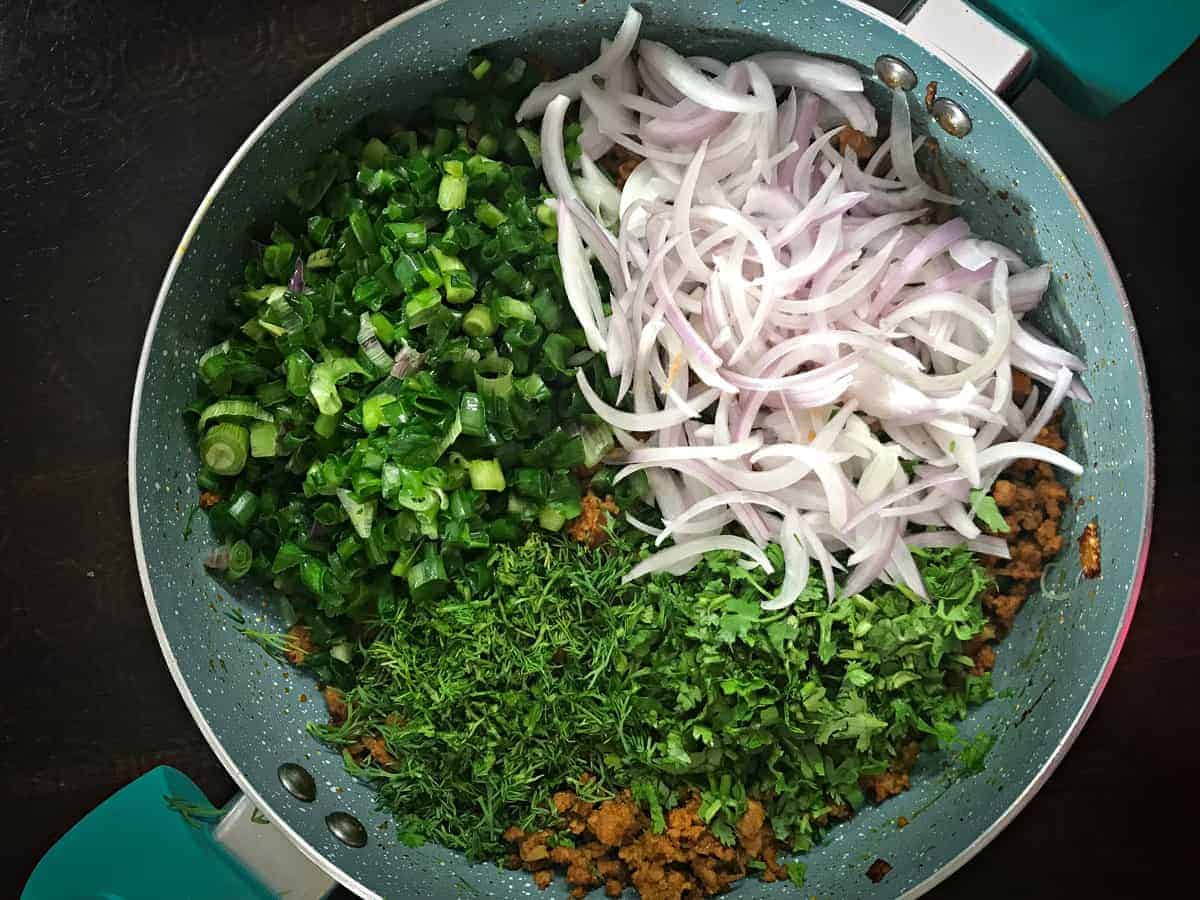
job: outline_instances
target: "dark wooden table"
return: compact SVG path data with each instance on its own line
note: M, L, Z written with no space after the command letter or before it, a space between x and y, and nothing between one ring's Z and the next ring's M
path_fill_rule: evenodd
M0 845L0 895L13 896L41 854L74 822L116 789L159 763L187 772L219 803L234 787L192 723L167 674L146 615L133 557L127 510L126 435L132 384L143 332L164 268L198 200L245 135L293 86L336 50L409 5L405 0L171 3L13 0L0 5L0 667L0 802L8 836ZM1195 851L1187 805L1200 742L1195 689L1200 680L1200 586L1194 523L1199 505L1192 381L1200 336L1200 307L1195 298L1197 210L1181 186L1196 179L1200 52L1194 47L1162 79L1105 122L1080 119L1035 83L1015 107L1067 170L1107 237L1134 305L1150 370L1157 423L1158 486L1152 555L1135 623L1114 676L1088 727L1057 773L1020 817L936 896L1133 896L1165 876L1180 879Z

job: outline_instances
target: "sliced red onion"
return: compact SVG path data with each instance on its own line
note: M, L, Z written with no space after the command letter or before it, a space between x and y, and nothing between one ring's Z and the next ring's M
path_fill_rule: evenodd
M999 469L1015 458L1041 459L1080 472L1069 458L1029 441L1067 399L1089 397L1077 376L1085 364L1019 319L1049 286L1049 268L1028 269L1012 250L972 236L964 220L919 225L930 203L957 203L925 182L918 170L907 98L893 95L891 134L863 168L851 148L834 151L829 120L875 135L876 118L853 68L797 54L771 53L729 66L704 57L686 59L661 44L645 41L636 67L627 50L609 73L590 68L560 96L545 96L543 163L546 180L558 199L560 256L568 298L594 352L603 351L620 399L632 396L632 412L603 403L580 372L580 390L595 413L614 427L626 463L617 479L645 470L666 528L630 523L664 541L685 536L757 546L780 540L785 556L784 586L767 608L786 608L803 592L812 559L818 563L831 600L836 593L834 552L849 551L853 567L844 589L853 594L879 578L925 596L909 547L982 539L974 547L1004 552L994 540L983 539L966 505L971 487L988 488ZM587 154L605 137L645 157L618 195ZM580 95L585 156L573 181L561 146L566 105ZM682 573L707 549L732 546L687 540L642 565ZM1013 367L1050 386L1018 409L1011 399ZM605 315L588 256L589 249L612 283L611 314ZM919 463L917 478L906 484L901 458ZM936 527L935 537L906 536L909 527ZM717 533L733 520L749 539ZM715 402L711 426L697 419ZM619 225L615 241L604 224Z
M596 130L602 135L630 134L638 132L637 121L631 111L620 103L614 96L594 84L586 83L581 88L581 109L586 109L594 117Z
M812 137L816 124L819 98L810 93L806 93L798 100L796 120L791 139L801 148L807 148L812 141ZM805 184L796 185L795 174L802 155L798 153L792 155L780 165L778 182L784 185L792 185L798 200L803 203L807 202L809 186Z
M203 560L204 567L214 571L224 571L228 569L230 557L230 550L228 546L223 546L212 549Z
M699 416L702 411L715 402L719 392L714 389L706 391L689 407L682 409L666 410L656 413L628 413L608 405L597 395L588 382L583 370L579 369L576 373L579 386L592 409L599 417L611 425L632 432L654 432L670 425L674 425Z
M663 113L658 114L641 126L641 136L648 142L670 146L685 144L695 144L706 138L711 138L725 130L733 120L735 113L706 108L690 100L683 100ZM742 94L749 86L749 76L745 67L736 65L730 67L717 81L736 94Z
M671 460L706 459L732 460L741 458L761 448L763 441L761 437L754 437L739 442L721 445L707 446L645 447L631 451L622 458L614 461L618 463L653 463Z
M827 596L830 603L835 599L837 588L833 572L836 563L828 549L809 522L809 516L805 515L800 518L798 525L799 533L804 540L806 545L818 561L826 587Z
M810 467L820 480L829 502L829 518L835 528L842 528L846 523L849 506L849 495L852 489L836 463L844 460L843 455L826 453L801 444L779 444L759 450L751 459L752 463L768 458L789 457Z
M599 289L587 258L572 216L566 208L560 208L557 218L557 245L561 263L564 288L570 306L584 331L590 349L596 352L603 352L608 346L601 330L602 323L596 313L600 306ZM569 202L571 198L567 197L565 202Z
M925 263L937 255L945 251L969 232L969 227L965 220L956 218L939 226L920 241L906 256L900 264L889 271L872 303L872 310L877 313L882 313L888 303Z
M684 98L682 93L662 78L660 74L643 59L639 58L637 65L638 76L643 88L649 96L660 104L670 107L679 104Z
M560 94L554 97L546 108L541 125L540 139L543 171L548 185L553 193L564 200L579 199L575 189L568 170L563 141L563 130L566 112L571 100L568 97Z
M954 481L965 480L965 476L956 472L947 473L927 478L911 483L868 504L846 523L846 530L852 530L872 516L893 505L898 501L919 492L933 488L939 485Z
M580 159L581 175L574 179L578 195L587 209L592 212L597 219L609 225L616 224L619 220L619 213L621 192L617 188L588 156L582 155ZM605 243L611 248L612 262L616 262L616 242L610 232Z
M810 82L806 88L820 97L833 107L846 121L851 127L871 137L878 135L878 124L874 108L861 92L846 92L834 90L815 82Z
M1029 326L1018 324L1013 327L1012 339L1015 346L1039 361L1048 365L1065 367L1073 372L1083 372L1086 368L1085 363L1073 354L1039 339L1032 334Z
M740 113L765 112L767 104L760 98L738 93L711 79L666 45L651 40L642 40L638 47L640 61L688 99L711 109ZM775 108L772 100L770 107Z
M809 572L809 556L800 534L800 512L795 509L789 509L785 515L779 535L779 542L782 548L785 568L785 576L776 597L762 603L763 610L779 610L792 606L800 596L807 585Z
M303 260L302 258L297 258L294 270L288 284L288 290L292 293L297 295L302 294L305 289L305 274Z
M929 548L950 548L966 544L972 551L1006 559L1011 559L1008 543L1004 538L992 536L984 536L968 541L955 531L927 531L921 533L913 534L906 537L904 543L910 547Z
M578 98L583 87L595 76L604 76L623 65L636 45L642 20L641 14L631 5L627 9L621 25L612 42L595 61L577 72L556 81L543 83L534 88L518 108L516 116L517 121L523 121L543 113L556 96L562 95L572 99Z
M939 511L942 518L945 523L967 539L972 540L977 539L982 533L962 504L956 503L948 503Z
M858 250L865 247L894 229L900 228L907 223L924 215L928 211L924 209L917 209L898 212L893 212L866 220L864 224L859 225L847 236L846 250Z
M598 159L611 150L614 145L614 141L600 132L597 118L590 107L584 103L580 110L580 123L582 130L578 140L584 158Z
M925 600L929 600L923 581L909 550L903 540L893 541L891 566L887 567L889 571L894 570L900 577L904 584L918 596Z
M1026 267L1020 256L1010 249L995 242L971 238L967 238L950 246L948 252L951 258L960 265L971 270L978 270L995 260L1002 259L1008 263L1011 271L1022 272Z
M931 392L944 392L958 389L964 384L978 380L993 371L1008 352L1013 323L1007 300L1007 265L1002 261L997 263L992 282L994 314L990 335L987 325L971 314L978 304L961 295L935 295L908 302L880 324L886 331L906 317L923 314L943 307L973 321L991 341L989 348L978 360L953 375L930 375L903 370L888 358L880 356L875 359L880 366L923 390Z
M938 203L953 205L962 204L958 198L937 191L928 185L921 177L916 167L907 92L896 88L893 92L893 104L891 122L891 155L897 176L908 189L920 191L924 197Z
M778 108L777 128L775 141L776 145L782 147L793 141L793 136L797 120L798 108L798 101L796 89L792 88ZM781 183L790 184L790 179ZM800 143L796 140L797 148L797 151Z
M622 584L627 584L645 575L660 571L685 560L695 560L706 553L718 550L727 550L742 553L767 574L772 574L774 569L766 555L751 541L731 535L721 535L701 538L676 545L653 555L634 566L622 579Z
M1070 369L1064 367L1060 369L1051 391L1045 402L1024 431L1020 436L1019 441L1033 441L1049 422L1066 397L1074 377Z
M636 529L652 537L656 537L662 533L663 529L657 528L642 521L631 514L625 511L624 516L627 522Z
M787 85L804 88L818 83L830 90L844 92L860 92L864 89L861 76L852 66L792 51L773 51L753 55L748 59L758 65L776 86Z
M567 200L567 208L573 218L587 249L593 254L604 270L614 291L622 295L627 289L627 283L619 259L616 241L610 232L600 224L586 207L577 200Z
M862 293L880 276L891 257L898 235L881 251L857 269L852 277L841 286L824 295L801 300L782 300L776 305L783 316L807 315L817 312L840 309L852 302L858 302Z
M704 513L722 506L731 506L747 504L763 506L785 515L792 508L770 495L757 492L741 490L742 491L726 491L713 494L689 507L665 523L665 527L656 539L656 544L660 545L674 532L684 530L684 526Z
M1014 314L1023 314L1035 308L1040 301L1049 284L1051 274L1049 266L1043 265L1012 275L1009 280L1009 289L1012 307Z
M984 468L999 464L1006 464L1019 459L1031 459L1051 464L1080 477L1083 472L1082 466L1063 454L1043 445L1027 441L1014 441L994 445L978 453L979 467Z
M892 558L892 550L901 532L902 523L895 521L879 521L878 528L877 546L871 556L855 567L842 588L842 596L854 596L868 587L877 580Z
M401 338L400 344L393 358L393 362L389 375L394 378L402 379L413 372L420 368L423 361L423 355Z

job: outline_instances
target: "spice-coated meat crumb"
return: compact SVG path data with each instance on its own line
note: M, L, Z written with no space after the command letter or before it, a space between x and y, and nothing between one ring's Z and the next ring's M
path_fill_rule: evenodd
M1087 578L1097 578L1101 573L1101 553L1099 529L1098 522L1094 519L1086 525L1079 541L1079 552L1081 565L1083 573Z
M599 547L608 537L607 529L608 516L617 514L619 510L612 496L607 496L602 500L589 490L581 500L582 514L568 524L567 529L569 536L576 541L593 548Z
M346 721L348 711L346 701L341 691L331 685L323 688L323 695L330 718L331 724L340 725Z
M867 870L867 877L874 883L879 883L893 868L890 863L878 857Z
M309 653L314 652L317 648L311 637L311 631L304 625L295 625L287 632L287 648L284 655L291 664L298 666L303 665Z

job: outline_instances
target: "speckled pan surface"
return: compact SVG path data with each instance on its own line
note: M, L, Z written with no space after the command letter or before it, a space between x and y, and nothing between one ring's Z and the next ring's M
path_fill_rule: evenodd
M943 139L948 170L976 232L1014 245L1030 262L1051 262L1056 277L1040 323L1087 362L1086 381L1097 402L1068 412L1070 451L1086 468L1072 491L1082 503L1064 519L1072 538L1095 516L1103 536L1103 576L1083 581L1070 543L1049 582L1054 596L1034 598L1000 651L995 681L1003 696L975 712L964 728L967 735L986 728L998 738L982 774L956 779L943 758L923 756L912 791L879 807L868 807L809 857L804 897L889 897L926 890L986 843L1048 776L1095 703L1128 628L1148 542L1151 478L1150 411L1137 340L1121 286L1095 229L1059 170L1008 112L947 61L922 49L876 12L832 0L646 2L646 33L690 50L733 58L768 45L790 45L856 62L866 73L879 53L895 53L971 112L975 129L965 141ZM340 759L309 738L303 725L324 712L311 682L272 661L238 634L224 613L235 607L264 628L274 621L270 597L244 588L234 595L205 576L201 562L212 541L202 521L185 537L194 495L195 452L179 410L193 397L194 362L210 341L208 321L238 278L251 229L269 224L287 186L327 144L371 110L408 110L451 81L469 48L499 44L571 65L595 51L598 39L616 29L624 0L448 1L379 28L334 60L287 99L235 158L204 200L172 263L148 333L133 408L130 473L134 529L149 606L170 667L201 728L240 784L334 876L362 894L393 897L534 896L528 876L473 865L438 847L407 849L396 843L369 790L343 774ZM334 810L349 810L367 825L371 841L359 851L341 845L326 831L324 816ZM319 789L313 804L296 802L279 786L275 768L289 760L311 768ZM791 886L746 883L736 890L737 897L799 895ZM877 856L894 866L882 883L873 886L864 873ZM920 129L929 126L920 103L913 103ZM912 822L901 832L894 823L901 814Z

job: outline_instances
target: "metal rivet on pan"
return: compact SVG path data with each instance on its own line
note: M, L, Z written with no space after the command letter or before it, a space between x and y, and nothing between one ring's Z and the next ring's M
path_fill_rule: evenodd
M334 812L327 815L325 819L326 825L334 836L343 843L351 847L360 848L367 844L367 833L360 821L350 814L343 812Z
M278 777L284 788L296 799L306 802L312 802L316 796L316 785L312 775L304 768L297 764L288 762L280 765L277 771Z
M903 61L891 55L881 55L875 61L874 68L877 75L884 84L893 89L910 90L916 85L916 75L909 65Z
M939 97L933 101L930 110L933 117L944 130L951 135L960 138L964 137L971 131L973 124L969 115L958 103L950 99Z

